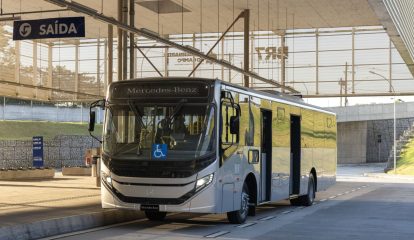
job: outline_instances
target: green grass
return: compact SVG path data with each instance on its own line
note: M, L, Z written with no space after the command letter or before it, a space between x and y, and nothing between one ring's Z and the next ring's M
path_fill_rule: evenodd
M401 159L397 161L397 163L396 174L407 175L414 175L414 139L412 139L405 147L405 151L401 154ZM393 173L392 169L387 173L393 174Z
M42 136L46 139L52 139L58 135L89 135L87 123L82 124L78 123L45 122L37 121L0 121L0 140L30 140L34 136ZM96 125L94 130L95 135L101 135L102 129L102 125Z

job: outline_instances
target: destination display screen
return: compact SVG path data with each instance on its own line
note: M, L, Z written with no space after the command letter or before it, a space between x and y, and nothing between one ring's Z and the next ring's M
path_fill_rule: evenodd
M144 82L132 81L130 82L121 82L116 84L112 87L111 92L110 99L114 100L129 99L149 99L172 98L208 98L209 94L210 88L211 83L207 82L195 81L183 81L159 82Z

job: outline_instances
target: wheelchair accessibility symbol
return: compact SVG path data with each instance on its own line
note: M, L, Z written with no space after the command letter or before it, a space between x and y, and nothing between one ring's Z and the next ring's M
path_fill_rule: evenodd
M153 144L152 147L152 156L156 159L165 160L167 155L167 144Z

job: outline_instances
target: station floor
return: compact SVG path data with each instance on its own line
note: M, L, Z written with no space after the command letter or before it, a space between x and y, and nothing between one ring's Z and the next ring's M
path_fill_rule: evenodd
M100 200L100 188L96 187L95 178L91 177L64 176L58 171L53 179L37 180L0 181L0 187L1 191L0 198L0 227L36 222L50 219L104 211L101 207ZM343 165L338 166L338 176L345 178L349 175L356 176L362 176L367 173L380 173L383 168L383 164L372 164L368 165Z
M62 219L73 216L102 213L110 210L101 209L100 196L100 188L96 187L96 179L91 177L62 176L62 174L57 172L54 179L38 180L0 181L0 228L29 224L46 220L57 219ZM338 175L338 183L328 191L319 193L317 199L329 199L330 195L339 193L338 196L343 192L349 192L351 188L359 187L370 183L377 184L379 180L381 184L388 183L414 183L414 177L408 178L392 178L382 172L383 168L383 164L370 164L366 165L339 165L337 173ZM225 217L218 215L220 222L226 222ZM143 218L142 214L138 214L137 218ZM281 207L280 211L287 210ZM29 238L20 238L23 239L31 239Z
M70 216L92 212L105 211L101 208L100 201L100 189L95 186L96 182L95 178L89 177L84 177L64 176L57 172L54 179L36 180L0 181L0 187L1 191L0 198L0 227L9 226L34 222L55 218Z

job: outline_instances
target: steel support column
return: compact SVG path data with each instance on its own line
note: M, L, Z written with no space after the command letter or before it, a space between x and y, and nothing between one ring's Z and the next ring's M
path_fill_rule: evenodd
M108 71L106 80L105 93L106 94L107 87L113 82L113 26L110 24L108 24L108 31L107 48L107 53L108 65L107 67Z
M105 97L106 93L108 78L108 45L108 41L106 38L104 41L104 46L103 63L104 68L103 75L103 94Z
M15 76L15 81L19 83L20 83L20 58L21 54L20 49L20 41L15 41L15 58L16 56L15 65L15 70L14 68Z
M39 77L38 70L38 57L37 51L38 53L38 43L35 41L31 42L33 43L33 79L32 81L33 85L36 86L42 85L41 78ZM37 99L37 88L35 87L34 89L34 94Z
M390 38L389 43L389 92L392 92L393 88L392 83L392 42Z
M33 60L32 58L33 73L32 71L33 76L32 81L33 85L39 85L38 80L38 72L37 65L38 67L37 60L37 46L38 46L36 41L33 41L32 43L33 45L32 52Z
M125 80L128 78L128 35L127 31L123 31L122 34L123 34L122 39L123 41L122 46L123 44L122 52L123 50L122 57L122 79ZM122 17L123 21L122 19L123 24L128 25L128 0L123 0Z
M344 90L345 94L345 107L347 106L348 98L347 100L348 92L348 64L346 61L345 70L345 90L344 88L345 92Z
M53 44L51 43L49 44L48 45L48 81L46 85L46 87L52 88L53 84ZM52 91L49 91L49 95L47 95L47 97L50 101L52 98ZM17 42L19 42L18 40Z
M96 74L97 80L98 94L96 95L100 95L101 90L99 89L101 89L101 85L100 83L101 79L100 66L100 35L97 40L97 67L96 65L97 69L97 73Z
M122 68L123 62L122 64L123 56L123 32L122 28L118 27L117 36L118 34L117 47L117 62L118 60L117 69L117 75L118 81L121 81L122 79L122 74L123 66ZM118 22L123 23L122 16L122 12L123 0L118 0L118 4L117 8L118 12L117 19L118 17Z
M316 77L315 75L316 81L316 95L320 94L319 93L319 29L316 29L315 35L316 39L316 51L315 53L316 57L315 62L316 60Z
M135 45L134 38L134 33L132 32L129 33L130 47L130 67L129 72L130 70L129 78L131 79L135 78L135 50L133 46ZM135 0L129 0L129 14L130 20L129 25L133 28L134 28L135 18Z
M167 77L169 76L168 66L169 64L169 55L168 57L169 52L169 48L167 46L164 50L164 55L165 53L164 60L164 76ZM167 39L169 38L167 35Z
M249 52L250 54L249 47L249 36L250 32L249 29L250 11L249 9L245 9L243 13L244 21L244 66L244 71L250 72L249 66L250 68L249 59ZM242 84L246 87L249 87L250 85L249 80L249 76L248 75L244 75L244 84Z
M281 50L282 48L281 55L281 78L280 82L282 86L285 86L285 74L286 68L285 63L286 59L285 52L285 39L286 37L284 32L282 36L281 34ZM282 90L283 94L285 91L283 88Z
M75 88L74 92L76 92L75 99L78 99L79 85L80 85L79 80L80 82L79 75L79 42L76 42L75 45Z
M243 75L260 80L261 81L272 85L276 87L284 89L292 93L300 93L295 89L288 86L283 86L278 83L272 79L268 79L251 72L243 69L231 64L226 61L223 61L207 55L201 52L190 47L184 46L175 42L169 40L149 31L142 29L132 28L128 25L116 20L112 17L97 13L96 11L92 10L86 6L79 4L75 4L71 2L60 0L47 0L50 2L56 4L60 6L65 6L70 9L77 12L85 14L92 17L97 20L107 23L112 24L125 31L132 32L143 37L150 39L185 52L199 57L230 69Z
M222 34L219 38L213 45L206 54L208 56L218 44L222 41L225 36L239 19L243 17L244 17L246 9L245 11L241 12L238 16ZM188 76L191 77L198 68L204 61L205 60L204 58L194 67L193 68L193 69Z
M355 28L352 28L352 94L356 93L355 92Z

